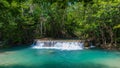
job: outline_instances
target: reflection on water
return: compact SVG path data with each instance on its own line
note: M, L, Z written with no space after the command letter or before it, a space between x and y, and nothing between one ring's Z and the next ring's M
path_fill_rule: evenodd
M25 48L27 49L22 49L18 50L5 52L0 54L0 68L120 68L120 52L99 50L80 50L72 51L68 50L70 51L61 50L47 49L48 50L43 49L39 49Z

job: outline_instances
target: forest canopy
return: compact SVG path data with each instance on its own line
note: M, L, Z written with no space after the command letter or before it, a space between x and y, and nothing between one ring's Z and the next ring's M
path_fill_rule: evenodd
M120 39L120 0L0 0L0 40L4 45L8 46L8 44L11 45L17 45L29 43L33 41L33 39L40 38L48 37L55 38L72 38L72 39L76 38L83 39L83 40L90 39L94 40L95 43L101 43L98 45L103 45L108 48L117 47L119 47Z

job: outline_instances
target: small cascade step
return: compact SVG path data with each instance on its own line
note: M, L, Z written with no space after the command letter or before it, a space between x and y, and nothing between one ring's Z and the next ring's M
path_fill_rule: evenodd
M79 40L36 40L36 41L33 46L34 49L55 49L68 50L82 50L84 47L84 43Z

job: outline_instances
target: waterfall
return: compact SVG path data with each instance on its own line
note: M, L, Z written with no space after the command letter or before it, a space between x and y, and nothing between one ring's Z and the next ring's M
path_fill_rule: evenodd
M84 43L79 41L70 41L56 40L51 40L53 41L47 40L38 40L33 44L32 48L35 49L54 49L67 50L82 50L84 47Z

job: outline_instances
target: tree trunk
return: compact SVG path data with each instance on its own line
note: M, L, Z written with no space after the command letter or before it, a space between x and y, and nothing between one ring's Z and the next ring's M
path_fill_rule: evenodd
M106 45L106 40L104 32L101 27L100 29L102 40L102 44L105 45Z
M0 42L2 39L2 33L0 31Z
M43 28L42 21L40 26L41 28L40 27L41 37L43 34L43 30L42 32Z
M111 40L109 44L109 48L110 47L112 46L114 41L113 36L113 32L111 26L108 31L110 36L110 40Z
M105 28L108 33L110 38L110 42L107 43L109 43L108 47L111 48L113 44L114 41L113 34L114 36L112 28L113 27L107 26L105 23L103 24Z

